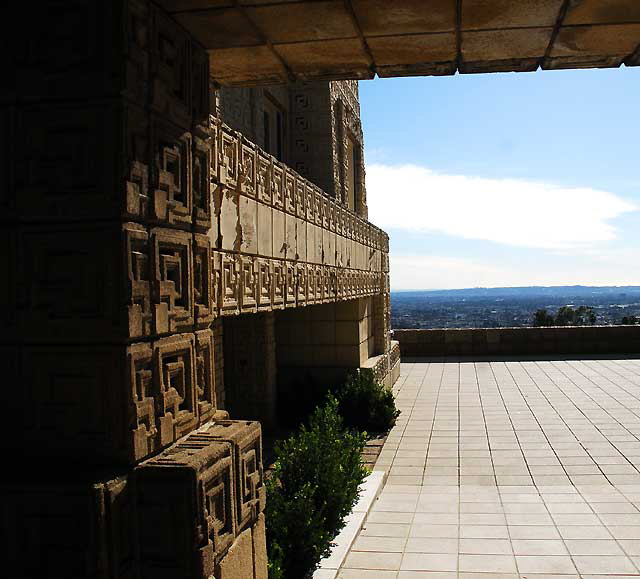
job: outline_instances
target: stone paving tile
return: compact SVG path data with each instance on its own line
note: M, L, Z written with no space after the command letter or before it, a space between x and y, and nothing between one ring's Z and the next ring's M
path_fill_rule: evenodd
M402 414L387 440L375 467L389 470L387 483L347 557L339 579L562 579L640 576L640 359L574 360L556 359L543 361L438 362L418 361L402 364L401 376L394 388Z

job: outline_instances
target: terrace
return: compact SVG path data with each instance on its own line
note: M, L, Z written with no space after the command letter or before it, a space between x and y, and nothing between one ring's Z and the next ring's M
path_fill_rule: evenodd
M339 578L421 579L555 577L576 578L635 576L640 575L640 360L624 356L592 358L548 356L532 360L494 357L484 361L468 361L462 358L403 358L401 375L394 388L402 415L386 442L375 469L388 471L388 479L343 563ZM336 576L337 570L323 569L314 576L323 579Z

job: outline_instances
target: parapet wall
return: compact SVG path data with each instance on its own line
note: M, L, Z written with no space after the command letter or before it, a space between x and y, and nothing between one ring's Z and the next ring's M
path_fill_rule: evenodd
M640 354L640 326L593 326L589 327L544 327L449 329L417 330L413 329L401 329L393 331L393 339L398 341L403 356L450 356L483 355L557 355L578 354L582 355L603 354Z

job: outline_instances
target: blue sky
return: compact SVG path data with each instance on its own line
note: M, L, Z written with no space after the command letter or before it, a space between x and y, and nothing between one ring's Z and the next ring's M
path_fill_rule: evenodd
M534 73L465 75L361 81L360 88L370 219L391 234L392 289L418 289L496 286L583 284L588 285L640 285L640 69L624 68L609 70L541 71Z

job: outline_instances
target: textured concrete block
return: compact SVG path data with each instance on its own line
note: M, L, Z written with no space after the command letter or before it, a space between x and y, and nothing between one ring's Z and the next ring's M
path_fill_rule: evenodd
M246 528L255 522L260 512L264 509L266 494L264 479L262 459L261 432L260 422L228 420L213 423L207 428L206 433L216 439L231 443L233 447L235 465L238 475L236 483L237 516L238 526L242 529Z
M153 352L155 369L154 374L155 388L158 393L158 423L161 445L165 446L194 429L197 425L197 413L195 361L195 338L193 334L179 334L158 340L153 345Z
M258 239L257 222L258 218L257 211L257 201L244 196L240 196L239 201L240 248L241 253L256 254L258 251Z
M193 202L192 161L192 136L190 132L181 127L171 124L164 119L154 117L152 121L152 140L151 207L151 217L154 221L165 224L188 227L192 221Z
M273 218L272 214L273 210L270 206L259 203L257 205L257 253L262 256L267 257L272 257L274 253L273 240Z
M3 538L0 550L5 570L10 576L53 578L61 575L84 579L135 579L138 575L136 556L135 509L130 482L126 476L109 481L81 482L69 482L45 480L9 484L5 483L0 491L0 533Z
M261 513L258 518L252 529L253 552L254 574L254 579L268 579L268 561L266 547L266 531L265 518L263 513Z
M151 230L152 261L153 316L153 326L155 334L159 334L191 329L194 321L193 286L193 239L192 234L171 229L155 228Z
M285 225L285 212L274 208L272 218L273 220L272 235L273 257L283 259L287 257L287 239Z
M240 231L241 233L239 218L239 198L237 192L231 189L223 188L220 194L220 226L221 248L230 251L237 250L240 245Z
M141 464L135 471L140 528L139 537L142 576L178 577L200 579L214 575L216 564L233 543L236 532L235 499L235 471L231 445L203 433L194 433L157 456Z
M217 574L220 579L254 579L253 562L253 550L252 533L251 529L247 529L239 535L225 556L220 562L217 568Z
M198 234L194 234L193 239L193 278L194 322L199 327L206 327L211 323L217 314L218 303L213 282L215 274L214 274L211 248L209 239L206 235Z

